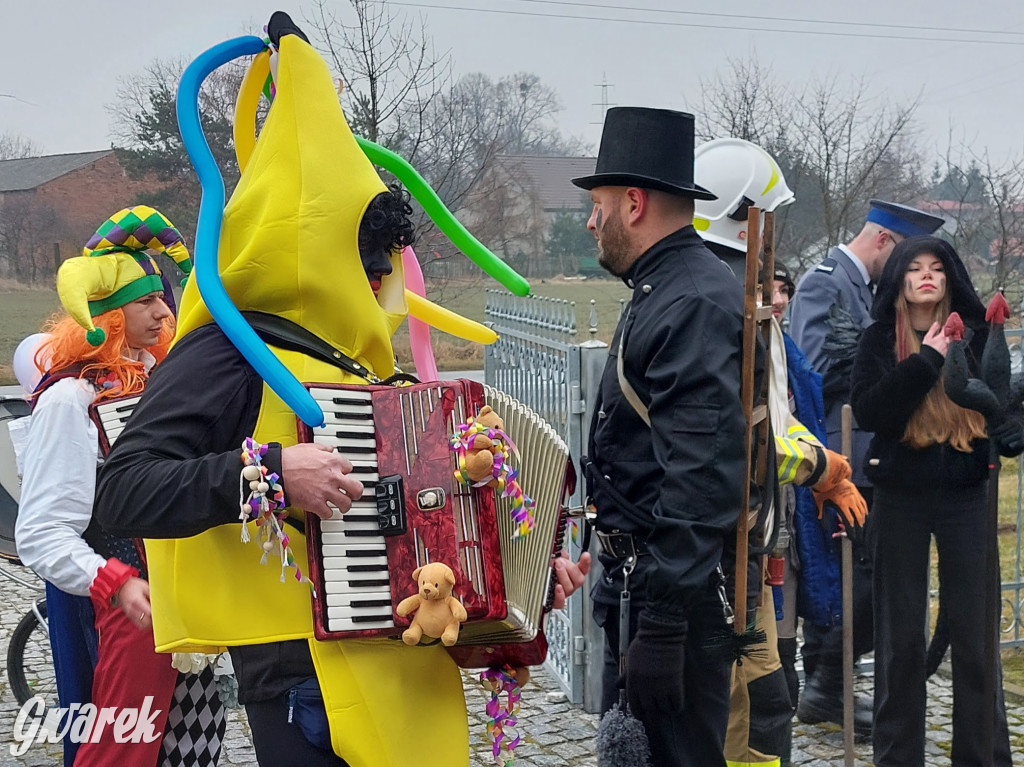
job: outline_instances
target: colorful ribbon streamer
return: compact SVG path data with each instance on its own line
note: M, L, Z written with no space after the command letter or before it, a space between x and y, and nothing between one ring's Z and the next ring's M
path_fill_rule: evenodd
M475 487L492 486L498 491L501 497L512 499L510 512L515 525L512 538L517 539L530 533L534 526L534 500L525 494L517 479L518 475L510 460L512 454L519 455L515 444L505 432L499 429L486 427L470 417L467 423L458 424L456 433L450 437L450 447L457 455L458 468L457 479L464 485ZM477 435L484 435L492 441L491 449L493 464L491 474L475 482L467 473L466 460L468 452L474 449L474 441Z
M496 762L501 763L506 767L513 767L513 751L521 742L521 736L516 732L510 738L508 730L516 727L518 714L520 709L521 689L517 681L515 670L506 665L503 669L488 669L482 672L480 678L482 685L492 693L486 705L486 711L488 718L487 731L492 740L492 753ZM502 704L501 698L503 694L507 695L506 703ZM507 752L502 762L502 749Z

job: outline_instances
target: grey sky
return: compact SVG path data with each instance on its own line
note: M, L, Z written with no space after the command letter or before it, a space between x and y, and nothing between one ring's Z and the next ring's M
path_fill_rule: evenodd
M457 73L480 71L496 76L521 71L534 72L558 91L566 108L559 118L562 129L596 146L600 133L597 83L607 76L610 103L672 107L699 111L699 78L711 78L728 57L745 58L753 53L782 80L799 83L816 74L838 73L843 84L863 76L890 100L907 100L923 93L917 124L930 150L939 150L951 121L977 152L988 146L996 159L1024 153L1024 105L1018 84L1024 65L1024 4L1007 0L862 0L854 5L816 0L705 2L670 0L595 0L600 5L625 7L631 10L553 4L548 0L412 0L394 9L423 18L439 50L450 50ZM6 35L0 50L0 93L18 97L0 99L0 129L32 139L47 153L94 150L110 145L109 116L103 107L113 99L118 77L132 74L154 57L193 56L229 37L260 30L272 11L281 8L300 20L310 5L304 0L285 5L278 0L168 0L158 3L99 0L0 0ZM413 9L412 4L471 7L534 14L632 19L633 23L581 18L573 19L425 7ZM985 43L866 38L868 34L936 38L961 37ZM638 8L731 14L735 17L642 12ZM844 26L772 21L766 17L848 22ZM786 34L768 29L811 30L817 34ZM982 31L945 33L920 26Z

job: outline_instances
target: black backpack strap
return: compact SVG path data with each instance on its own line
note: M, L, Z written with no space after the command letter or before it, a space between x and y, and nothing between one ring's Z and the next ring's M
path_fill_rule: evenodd
M241 313L257 334L264 342L279 348L304 354L358 376L373 384L388 385L399 376L393 376L385 380L379 378L371 371L314 333L283 317L259 311L245 311ZM401 374L403 380L411 380L418 383L417 379L407 374Z

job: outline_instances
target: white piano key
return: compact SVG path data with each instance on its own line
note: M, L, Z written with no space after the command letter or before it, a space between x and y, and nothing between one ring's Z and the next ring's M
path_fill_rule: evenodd
M348 557L348 546L328 544L322 547L322 553L323 557L338 558L343 558L348 562L348 566L387 566L388 562L385 549L379 556L366 556Z
M390 586L383 584L369 586L364 584L360 585L358 589L352 589L346 581L328 579L325 574L324 586L323 590L325 594L343 594L352 596L359 595L390 595Z
M326 610L328 620L348 619L356 623L375 622L390 622L393 626L393 621L390 607L383 608L379 607L371 608L330 607ZM360 617L363 620L355 620Z
M335 632L355 630L382 629L391 628L395 626L393 620L368 622L356 622L350 619L330 619L326 620L328 631Z
M329 557L331 558L324 558L323 571L326 580L341 581L349 581L353 589L360 588L368 582L372 582L371 585L379 582L385 586L389 581L389 574L385 571L357 572L351 572L344 568L351 561L346 558Z

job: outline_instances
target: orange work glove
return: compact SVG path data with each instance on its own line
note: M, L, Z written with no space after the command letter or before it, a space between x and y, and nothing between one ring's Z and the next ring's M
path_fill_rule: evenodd
M842 455L826 448L823 450L826 463L826 469L817 482L813 485L812 490L816 493L827 493L834 489L842 482L850 479L852 472L848 460ZM821 515L821 507L819 503L819 519Z
M863 497L850 480L851 472L849 463L845 457L833 451L825 449L827 465L825 474L812 489L818 510L818 519L822 517L825 504L829 503L836 508L849 536L854 539L860 538L868 510L867 505Z
M849 536L853 539L860 539L868 510L867 505L863 497L857 489L849 479L845 479L826 493L812 488L818 510L818 516L820 520L826 503L833 505L838 512Z

